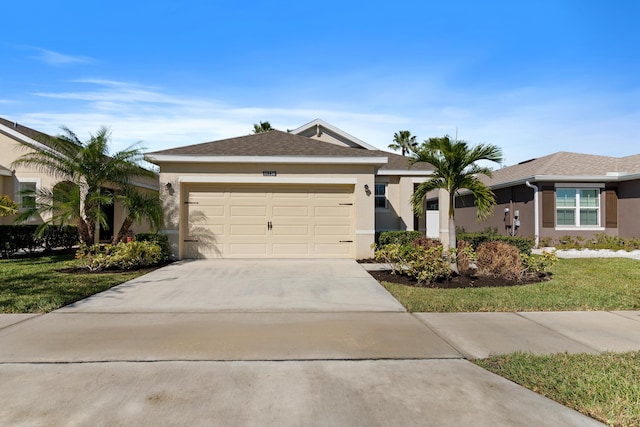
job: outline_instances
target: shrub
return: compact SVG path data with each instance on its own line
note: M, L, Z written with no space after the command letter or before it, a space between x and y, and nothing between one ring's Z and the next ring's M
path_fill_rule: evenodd
M37 225L0 225L0 249L5 257L8 257L20 250L30 253L34 252L37 248L41 247L42 240L36 236Z
M169 260L171 254L169 240L167 235L155 233L139 233L134 236L134 241L147 242L152 242L157 244L160 246L163 259L162 258L162 262Z
M82 260L86 268L92 271L98 271L112 269L117 269L128 270L156 265L163 261L162 252L162 248L154 242L141 241L134 241L127 243L122 242L115 245L93 245L88 247L82 243L76 254L76 258Z
M457 243L457 259L458 267L460 271L467 271L471 269L471 264L476 262L476 254L473 248L467 241L463 240L459 240Z
M48 226L43 230L42 237L42 241L46 251L50 251L57 248L71 249L71 248L79 243L79 236L77 227L73 226Z
M518 248L502 241L493 241L481 245L477 250L477 275L500 278L513 281L521 280L523 269L522 260Z
M451 274L449 265L443 254L443 248L441 244L415 245L417 244L402 245L399 243L391 243L378 248L375 252L375 259L387 263L391 265L393 274L404 274L415 278L420 283L441 280L448 278Z
M525 275L529 274L536 275L544 275L550 272L553 267L557 264L558 258L554 251L548 252L544 251L539 255L534 254L528 255L521 255L524 269L523 274Z
M499 241L507 243L518 248L521 254L530 254L534 244L534 240L535 239L515 236L507 236L499 235L493 232L487 233L484 232L480 233L468 233L464 232L456 235L458 241L465 240L476 250L484 243L495 241Z
M395 243L399 243L400 245L404 245L411 244L414 240L419 238L424 235L419 231L412 231L404 230L402 231L390 231L382 232L379 237L378 242L379 246L384 246L388 244Z

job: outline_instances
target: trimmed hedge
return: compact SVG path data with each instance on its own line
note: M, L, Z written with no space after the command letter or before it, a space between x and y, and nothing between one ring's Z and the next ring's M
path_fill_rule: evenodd
M69 249L78 243L79 237L77 227L71 226L50 226L43 229L42 233L38 233L38 225L0 225L0 250L5 258L9 257L13 254L19 251L23 251L27 253L32 253L41 249L48 251L58 248L62 248Z
M475 233L457 232L456 235L457 241L463 240L470 244L476 252L480 246L485 243L496 241L504 242L516 247L517 247L522 254L531 254L531 251L534 245L534 241L532 238L528 238L513 236L506 236L490 233Z
M402 231L388 231L380 233L378 241L378 246L383 246L396 243L402 245L407 245L412 243L416 240L424 236L423 232L417 231L412 231L404 230Z

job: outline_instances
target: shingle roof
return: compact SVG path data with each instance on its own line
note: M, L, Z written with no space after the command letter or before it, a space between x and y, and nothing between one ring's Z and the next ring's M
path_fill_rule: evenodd
M192 156L196 155L209 156L316 156L339 157L375 157L379 154L370 150L349 148L276 130L192 145L148 153L150 155L183 155Z
M570 178L588 177L605 177L614 173L635 174L640 172L640 155L634 155L620 158L568 152L559 152L542 157L537 158L494 171L491 179L482 179L492 186L497 186L541 176L550 176Z
M409 158L379 150L370 150L359 148L345 147L327 142L276 130L272 131L192 145L159 151L147 153L151 157L159 155L184 156L291 156L354 157L387 157L388 163L382 166L381 169L392 170L405 170L428 171L434 168L428 163L419 163L409 166Z
M9 127L15 131L32 139L38 142L46 142L47 139L51 138L51 136L46 134L22 125L16 122L10 121L6 119L0 117L0 124Z

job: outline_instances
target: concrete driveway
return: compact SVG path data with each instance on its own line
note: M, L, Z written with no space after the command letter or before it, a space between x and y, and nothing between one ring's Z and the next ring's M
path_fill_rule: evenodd
M63 308L58 312L121 312L125 313L172 312L394 312L405 312L404 308L358 264L354 260L344 259L329 260L325 259L261 259L243 260L225 259L221 260L195 260L178 262L126 283Z
M124 425L155 426L172 425L387 426L396 425L437 426L519 426L540 425L593 426L602 424L473 365L449 344L456 339L440 337L437 319L409 313L353 260L205 260L176 263L46 315L10 315L0 326L0 425L92 425L97 426Z

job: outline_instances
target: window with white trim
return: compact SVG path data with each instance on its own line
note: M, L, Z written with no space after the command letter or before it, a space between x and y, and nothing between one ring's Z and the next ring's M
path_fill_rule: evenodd
M16 200L21 209L24 210L34 208L36 204L36 192L38 185L38 181L34 181L20 180L18 187L18 192Z
M600 223L600 188L556 188L556 225L570 227L599 227Z
M378 209L388 209L387 188L387 183L376 183L374 188L375 208Z

